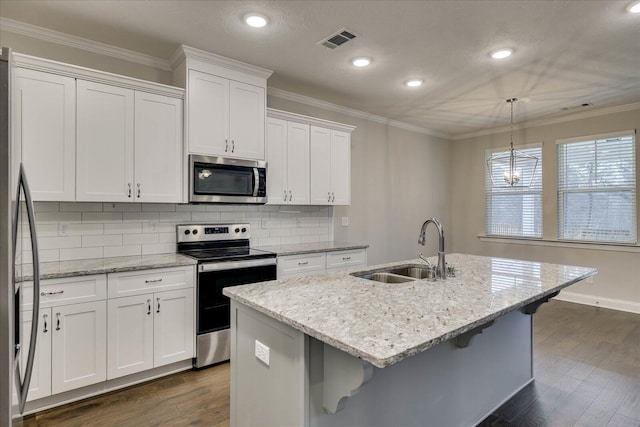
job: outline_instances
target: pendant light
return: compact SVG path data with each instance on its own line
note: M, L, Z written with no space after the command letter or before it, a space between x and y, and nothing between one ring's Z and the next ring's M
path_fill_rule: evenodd
M510 104L511 115L510 118L510 148L508 151L492 155L487 161L487 165L491 181L493 187L530 187L532 183L538 161L536 157L524 152L520 151L514 149L513 136L513 104L519 100L516 98L510 98L505 101ZM502 174L502 179L499 178Z

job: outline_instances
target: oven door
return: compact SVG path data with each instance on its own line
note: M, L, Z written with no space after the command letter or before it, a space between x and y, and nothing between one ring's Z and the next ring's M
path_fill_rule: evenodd
M228 360L230 356L230 299L221 293L225 287L254 283L276 279L277 270L276 263L276 258L263 258L251 260L203 264L199 265L196 305L197 309L196 328L196 357L193 362L194 368L201 368Z
M225 158L209 156L203 156L191 155L190 160L190 202L201 203L266 203L266 162Z

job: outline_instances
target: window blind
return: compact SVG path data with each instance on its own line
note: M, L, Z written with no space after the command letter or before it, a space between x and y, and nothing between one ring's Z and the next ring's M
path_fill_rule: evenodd
M636 243L637 237L636 224L636 207L635 134L609 137L605 136L581 141L558 142L557 148L558 168L558 238L585 241L624 243Z
M511 187L499 184L504 183L503 177L505 172L509 170L509 163L497 164L491 169L485 165L485 184L486 194L485 231L487 235L542 238L542 146L536 146L530 148L518 149L518 151L537 157L538 161L530 186L522 185ZM521 172L521 176L527 177L533 172L534 162L524 162L515 166ZM491 152L485 152L485 164L495 154ZM494 182L499 185L494 186Z

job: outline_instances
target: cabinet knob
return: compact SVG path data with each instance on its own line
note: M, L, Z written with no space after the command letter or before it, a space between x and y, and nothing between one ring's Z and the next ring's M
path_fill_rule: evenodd
M61 329L60 326L60 313L58 313L60 312L56 313L56 330L60 330Z
M128 183L128 197L131 198L132 196L132 184L130 183Z
M47 314L43 314L43 318L44 326L43 333L47 333L48 331L47 326L48 328L47 321L48 316Z
M141 185L139 182L137 185L137 198L140 198L141 196Z
M157 298L157 308L156 313L160 313L160 298Z
M148 308L147 315L150 315L151 313L151 299L147 299Z
M235 143L233 139L232 142L232 147L231 152L233 153L235 150Z
M225 150L223 151L228 152L229 144L228 145L228 141L229 140L225 139Z

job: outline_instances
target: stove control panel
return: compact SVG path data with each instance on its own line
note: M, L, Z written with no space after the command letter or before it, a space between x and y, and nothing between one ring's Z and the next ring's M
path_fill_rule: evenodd
M247 223L239 224L206 224L202 225L190 224L177 225L177 243L188 242L201 242L212 241L231 240L250 239L250 225Z

